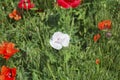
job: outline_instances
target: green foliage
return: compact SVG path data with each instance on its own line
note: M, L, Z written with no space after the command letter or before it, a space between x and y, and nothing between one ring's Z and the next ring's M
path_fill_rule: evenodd
M82 4L77 8L73 9L64 9L54 5L52 4L55 3L55 0L31 0L36 4L35 8L29 11L23 11L19 10L22 12L22 19L18 21L15 21L11 19L9 19L8 14L12 12L13 9L18 7L17 6L18 0L17 1L11 0L4 0L0 2L0 42L5 41L14 42L16 45L20 50L20 52L16 53L13 57L12 56L8 62L4 61L4 59L0 58L0 66L5 65L12 67L16 67L17 69L17 75L16 80L119 80L120 78L120 43L119 41L120 37L119 33L120 29L120 10L119 5L120 7L120 1L118 0L84 0ZM58 51L54 49L50 46L49 41L55 31L60 31L66 33L70 35L71 39L69 47L63 48L62 50ZM98 23L103 20L108 20L108 19L112 21L112 30L111 28L112 37L108 38L105 37L105 32L103 31L99 31L98 28ZM93 35L100 32L101 36L100 40L96 43L93 40ZM98 57L100 60L100 64L98 65L95 64L95 61ZM44 11L42 12L36 11L36 9L43 9Z

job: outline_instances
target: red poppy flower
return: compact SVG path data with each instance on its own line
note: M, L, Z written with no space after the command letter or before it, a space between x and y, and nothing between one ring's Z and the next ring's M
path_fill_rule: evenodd
M96 59L96 64L99 64L100 62L100 60L98 59Z
M58 5L64 8L71 8L69 7L76 8L78 5L79 7L79 5L81 2L81 0L57 0Z
M14 9L12 13L9 14L9 18L17 20L20 20L21 18L21 16L19 12L15 9Z
M0 46L0 53L3 57L4 58L7 60L8 59L14 54L19 51L18 49L14 48L15 46L15 44L11 42L3 42Z
M21 8L26 9L26 10L30 9L34 7L34 4L29 0L20 0L19 4L18 2L18 7Z
M16 72L16 68L9 68L5 66L2 66L0 76L0 80L15 80Z
M110 20L105 20L103 21L98 23L98 28L101 30L107 29L111 29L111 24L112 24Z
M97 42L100 38L100 34L96 34L95 36L94 34L94 42Z

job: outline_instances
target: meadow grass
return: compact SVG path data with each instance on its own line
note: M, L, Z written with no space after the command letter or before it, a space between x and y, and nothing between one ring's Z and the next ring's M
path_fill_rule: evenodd
M20 49L20 51L13 56L7 61L5 61L1 56L0 59L0 68L2 65L6 65L10 67L16 67L17 69L17 73L16 80L120 80L120 24L120 1L118 0L83 0L83 3L78 7L74 9L64 9L52 4L56 1L54 0L32 0L36 6L34 7L45 10L43 11L45 12L39 12L34 9L28 11L24 10L20 10L22 14L22 19L18 21L13 20L8 17L8 14L12 12L13 9L17 8L17 3L18 5L19 0L2 0L4 1L0 1L0 42L6 41L15 43L16 47ZM62 48L60 51L54 49L50 46L49 41L55 31L56 32L59 31L66 33L70 35L70 42L69 47ZM110 38L106 38L105 35L106 31L100 31L98 28L98 23L103 20L111 20L112 22L112 28L110 31L112 35ZM93 36L98 33L102 34L101 35L101 39L97 42L93 42ZM97 58L100 59L100 64L96 65L95 61Z

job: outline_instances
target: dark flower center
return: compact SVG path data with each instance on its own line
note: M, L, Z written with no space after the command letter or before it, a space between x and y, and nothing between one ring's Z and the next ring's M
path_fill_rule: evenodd
M12 73L8 73L7 76L10 78L12 78Z
M106 29L110 27L109 26L106 22L104 25L105 30Z
M12 78L12 71L10 70L11 71L7 73L7 76L10 78Z
M66 2L74 2L76 0L63 0Z

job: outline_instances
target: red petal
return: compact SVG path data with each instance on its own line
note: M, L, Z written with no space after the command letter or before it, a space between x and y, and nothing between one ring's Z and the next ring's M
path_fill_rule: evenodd
M76 0L72 3L71 4L72 8L74 8L80 5L81 1L82 0Z
M58 5L64 8L70 8L71 7L68 3L63 0L57 0Z
M5 54L6 52L6 48L2 47L0 47L0 54Z
M5 76L4 75L0 75L0 80L5 80Z
M15 77L16 75L16 68L12 68L11 71L12 69L12 77Z
M94 42L97 42L100 38L100 34L96 34L95 36L94 34Z
M34 4L30 2L32 1L28 0L27 1L26 3L25 0L23 1L21 1L18 3L18 7L21 8L25 9L29 9L34 7Z
M8 74L9 68L5 66L4 66L2 66L1 71L1 75L6 75L7 72Z
M23 8L23 3L21 2L19 2L18 5L19 8Z

